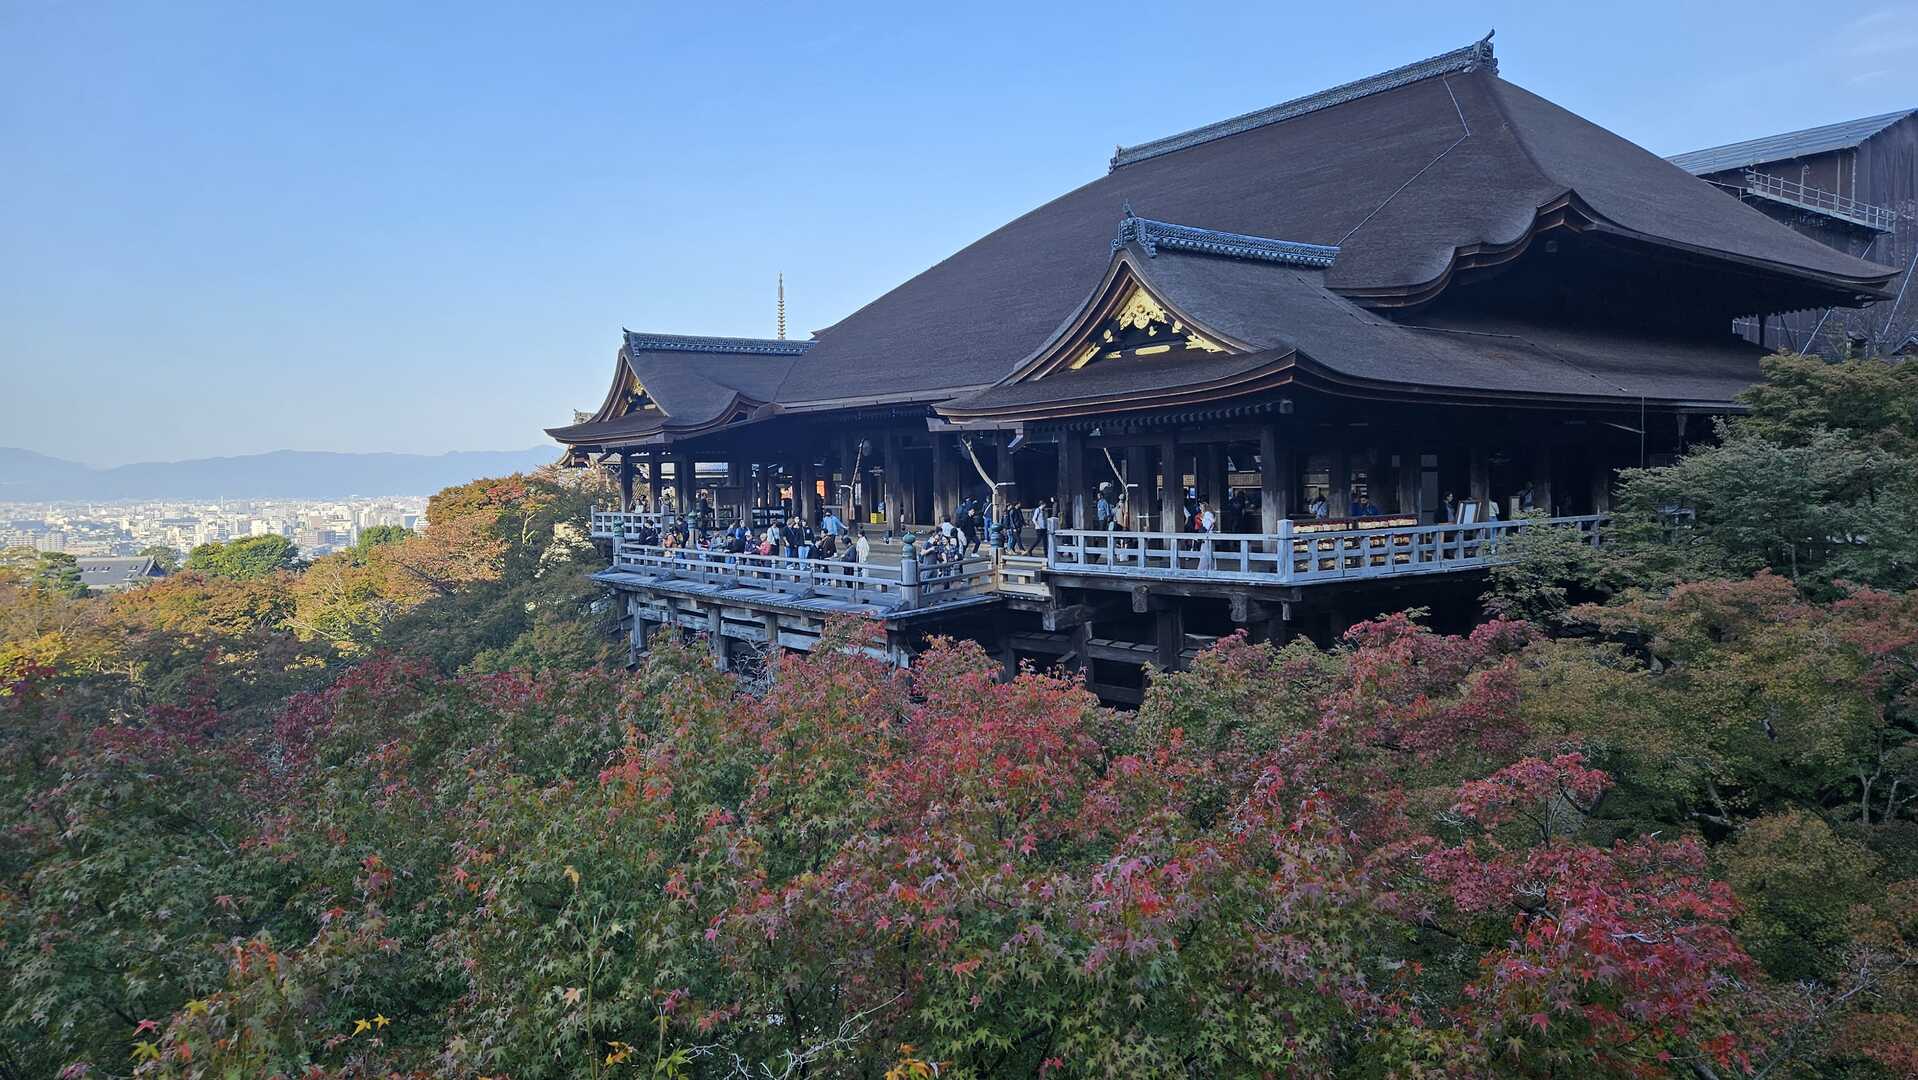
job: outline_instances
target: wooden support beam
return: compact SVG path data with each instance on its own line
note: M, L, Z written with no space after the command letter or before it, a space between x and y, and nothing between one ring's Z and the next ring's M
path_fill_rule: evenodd
M1140 689L1113 684L1092 682L1088 679L1087 686L1096 696L1105 701L1136 706L1142 703L1144 693Z
M1329 451L1330 462L1327 498L1329 506L1329 512L1332 517L1345 517L1349 512L1351 491L1350 448L1341 443L1333 445Z
M1163 671L1176 671L1182 666L1181 655L1184 644L1183 613L1179 605L1168 605L1158 613L1156 622L1157 644L1156 665Z
M1552 491L1553 463L1552 446L1548 443L1541 442L1533 451L1533 474L1534 496L1536 508L1550 514L1555 504Z
M1223 514L1225 480L1224 475L1224 456L1218 443L1208 442L1198 445L1196 452L1198 474L1196 478L1201 498L1215 513Z
M694 469L692 458L682 453L674 458L674 478L675 504L678 512L683 514L691 512L693 504L693 475Z
M620 507L623 513L633 511L635 469L633 459L633 452L629 449L622 449L618 455L618 482L620 497Z
M931 437L932 448L931 463L933 494L933 525L952 517L957 502L950 495L949 486L953 484L952 456L957 452L953 435L935 432Z
M1073 644L1069 635L1026 632L1009 634L1006 639L1008 646L1014 650L1062 657L1070 654L1073 648Z
M1074 604L1049 608L1042 613L1042 625L1045 630L1055 632L1086 624L1094 617L1096 608L1089 604Z
M1124 458L1127 489L1126 494L1129 527L1136 531L1152 531L1157 513L1157 486L1153 478L1150 463L1151 451L1149 447L1141 445L1126 448Z
M1151 596L1149 587L1141 584L1130 587L1131 609L1135 614L1143 614L1151 611Z
M1160 517L1159 530L1165 532L1183 532L1185 486L1184 481L1184 462L1175 434L1168 432L1159 446L1161 472Z
M903 486L900 471L899 437L895 431L887 430L883 438L883 482L886 519L890 528L896 530L906 519L904 512Z
M656 512L660 510L663 490L663 458L661 450L654 448L646 451L648 467L649 510Z
M1260 429L1261 495L1261 529L1267 536L1276 533L1279 521L1289 514L1288 504L1292 481L1290 452L1280 450L1277 425L1269 422Z
M1156 662L1157 648L1155 644L1131 642L1094 638L1088 642L1087 649L1089 657L1096 660L1136 665L1142 665Z
M1271 618L1276 614L1276 609L1251 597L1244 593L1235 593L1229 599L1230 620L1237 624L1244 624L1262 622Z
M1059 434L1059 509L1061 516L1069 528L1082 529L1089 528L1084 475L1084 458L1085 446L1083 435L1067 429Z
M1418 511L1418 491L1421 478L1420 451L1414 446L1407 445L1399 451L1400 463L1394 513L1411 514Z
M730 660L729 647L723 631L723 616L720 608L714 607L707 612L707 630L709 646L716 669L723 672L730 670Z
M1482 501L1490 498L1489 451L1482 445L1473 445L1468 450L1468 475L1467 498L1474 501Z
M819 505L816 483L817 479L814 459L810 449L803 449L795 470L796 501L795 510L804 525L811 526L817 522Z

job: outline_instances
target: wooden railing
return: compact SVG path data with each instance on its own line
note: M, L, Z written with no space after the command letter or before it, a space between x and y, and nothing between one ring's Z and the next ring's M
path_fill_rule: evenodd
M910 559L894 565L733 553L691 548L670 548L618 540L614 549L613 569L693 581L782 593L797 599L816 596L901 610L931 606L991 591L994 576L991 559L983 556L948 563L926 564Z
M675 510L651 511L622 511L611 509L596 509L591 512L590 535L593 539L616 539L626 530L636 529L642 525L649 525L657 529L665 529L681 521L681 515ZM738 517L735 507L723 506L714 509L711 527L716 530L729 528Z
M643 525L650 525L656 528L664 528L677 520L677 514L671 511L636 511L596 510L592 511L590 525L590 536L595 539L618 539L625 530L635 529Z
M1325 529L1283 521L1277 534L1144 533L1100 530L1056 530L1048 539L1047 569L1051 572L1170 579L1202 579L1288 585L1465 571L1498 563L1506 543L1520 531L1531 528L1576 529L1585 543L1598 545L1603 514L1482 523L1409 526L1388 522L1375 527Z

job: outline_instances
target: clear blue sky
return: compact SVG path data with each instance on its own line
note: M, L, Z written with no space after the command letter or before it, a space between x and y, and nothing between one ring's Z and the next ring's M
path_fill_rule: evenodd
M771 336L775 273L785 272L794 336L831 322L997 225L1101 173L1114 144L1146 140L1462 45L1495 26L1503 75L1662 154L1918 104L1918 3L1646 3L1088 4L797 6L751 13L731 4L490 5L0 1L0 442L100 464L294 448L435 451L529 446L603 394L620 328Z

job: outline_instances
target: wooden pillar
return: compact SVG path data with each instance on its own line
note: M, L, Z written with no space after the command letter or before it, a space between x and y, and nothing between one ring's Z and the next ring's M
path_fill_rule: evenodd
M1011 454L1007 448L995 443L993 448L994 464L992 471L994 478L995 509L1000 512L1018 497L1018 492Z
M715 666L720 671L730 670L730 659L727 641L722 632L723 617L719 608L709 609L707 616L707 629L709 640L709 646Z
M663 486L662 453L656 448L647 451L649 500L649 509L656 512L660 509Z
M692 507L693 481L694 466L690 457L682 454L674 457L674 486L677 511L682 514L688 514Z
M1468 449L1468 485L1467 498L1476 502L1490 499L1489 453L1483 445L1474 445Z
M840 457L841 487L834 492L833 501L841 507L842 515L849 526L857 521L855 497L857 483L856 466L858 456L856 438L850 432L840 435Z
M1160 452L1162 480L1159 506L1160 516L1159 531L1170 533L1183 531L1182 524L1184 517L1184 465L1175 435L1168 432L1161 443Z
M1612 467L1601 460L1593 462L1591 480L1591 505L1594 513L1610 513L1612 509L1611 498L1611 482L1614 471Z
M1135 531L1150 531L1156 514L1156 489L1150 465L1150 448L1140 445L1127 448L1125 455L1126 482L1129 486L1127 492L1128 526Z
M932 447L933 525L952 516L955 503L948 495L948 486L952 483L953 459L956 449L953 435L934 433L931 438Z
M620 508L622 512L631 512L633 508L635 470L632 451L628 449L621 449L618 456L618 480L620 499Z
M1164 606L1157 612L1156 623L1157 651L1156 658L1157 666L1164 672L1178 671L1181 661L1184 643L1182 611L1176 598L1165 598L1161 601Z
M629 640L628 665L636 664L640 655L646 652L648 645L648 623L641 613L641 604L636 596L629 596L627 603L627 610L631 622Z
M1416 447L1408 446L1400 448L1396 504L1395 512L1402 514L1413 514L1418 510L1417 501L1421 476L1420 453Z
M887 524L895 531L905 520L901 496L900 457L898 450L899 437L895 431L887 430L883 438L883 496Z
M818 519L817 476L812 451L803 450L797 463L795 484L796 512L805 526L813 526Z
M1554 500L1552 492L1553 460L1552 446L1548 443L1542 441L1537 447L1533 459L1533 474L1534 496L1536 509L1548 514L1553 513Z
M1203 443L1197 449L1196 479L1201 498L1223 521L1224 485L1224 456L1219 443Z
M1088 529L1084 474L1084 437L1077 432L1067 429L1059 433L1058 509L1066 527L1073 529Z
M1261 531L1268 535L1276 533L1279 521L1290 513L1288 504L1291 485L1291 454L1280 450L1276 425L1269 423L1260 428L1261 500Z
M1351 487L1350 449L1342 444L1335 444L1329 450L1328 499L1330 517L1345 517L1349 515Z

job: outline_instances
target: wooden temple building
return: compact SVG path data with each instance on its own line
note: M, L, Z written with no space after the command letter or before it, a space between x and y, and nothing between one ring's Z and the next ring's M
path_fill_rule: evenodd
M1803 236L1639 147L1501 78L1489 37L1450 53L1115 153L1105 175L1017 218L805 341L625 333L603 405L583 421L550 430L576 463L617 469L623 504L594 518L638 648L663 626L707 633L722 664L741 649L810 648L826 616L852 610L884 620L888 655L905 664L928 632L977 637L1008 663L1064 664L1110 701L1137 700L1146 665L1173 669L1224 633L1327 638L1360 617L1417 603L1468 611L1505 538L1519 528L1570 528L1599 543L1617 469L1670 460L1757 378L1761 347L1730 332L1732 321L1882 301L1895 271ZM792 512L813 521L829 505L879 543L868 565L664 549L633 541L637 522L707 505L718 519ZM1063 520L1042 552L922 567L904 536L934 527L968 496L1031 506L1054 499ZM1216 513L1217 530L1195 534L1187 510L1201 500ZM1102 529L1093 509L1103 489L1118 521Z
M1769 316L1759 313L1741 319L1734 330L1756 343L1834 357L1848 350L1868 355L1918 355L1918 295L1909 286L1918 266L1918 108L1907 109L1746 140L1673 156L1670 161L1790 228L1838 250L1901 269L1887 300L1854 308L1829 307Z

